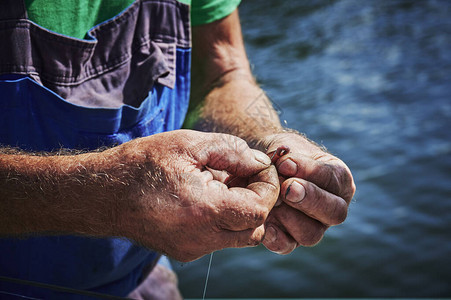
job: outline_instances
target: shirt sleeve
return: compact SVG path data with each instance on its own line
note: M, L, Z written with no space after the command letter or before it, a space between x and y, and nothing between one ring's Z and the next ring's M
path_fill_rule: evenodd
M195 26L210 23L225 17L232 13L238 6L242 0L192 0L191 7L191 20L192 26Z

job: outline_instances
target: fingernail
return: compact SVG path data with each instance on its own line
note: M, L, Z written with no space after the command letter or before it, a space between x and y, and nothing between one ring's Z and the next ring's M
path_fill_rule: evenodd
M261 163L269 166L271 163L271 161L269 157L264 153L260 151L256 150L253 149L254 155L256 160Z
M285 199L289 201L294 203L298 203L302 201L304 199L305 195L305 190L304 186L295 181L293 181L287 189L285 195Z
M265 240L271 243L275 241L276 241L277 237L277 232L274 227L270 226L269 225L266 229L265 236Z
M296 175L297 171L297 167L296 163L292 160L291 159L287 159L281 163L278 168L279 172L285 175L286 176L292 176Z

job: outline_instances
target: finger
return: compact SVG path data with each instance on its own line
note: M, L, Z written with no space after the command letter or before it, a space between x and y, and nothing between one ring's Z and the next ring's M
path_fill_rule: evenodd
M247 177L240 177L234 176L225 171L220 171L212 169L209 171L213 174L213 178L223 183L229 187L229 188L234 187L241 187L245 188L248 184L249 178Z
M224 183L231 177L230 175L227 171L219 170L211 169L213 168L206 167L206 171L207 169L211 174L214 180L217 180Z
M345 199L349 203L354 195L355 187L351 173L344 163L331 161L326 163L312 159L298 153L288 153L277 161L276 165L280 174L287 177L296 177L304 179L317 185L317 186Z
M274 164L279 158L286 154L290 152L290 148L288 146L282 145L284 146L280 146L275 150L271 152L267 152L267 154L270 158L272 163Z
M208 167L206 167L206 168L211 175L213 179L219 181L223 183L229 187L241 187L245 188L247 186L249 177L239 177L232 175L226 171L222 171L213 169Z
M249 177L240 177L229 175L223 182L229 187L238 187L249 188L248 185L255 182L270 182L278 187L281 184L279 183L284 181L283 177L278 176L278 180L276 181L277 172L274 166L271 166L270 168L263 171L253 176ZM260 186L264 193L266 189L264 186ZM256 191L258 190L260 185L258 185ZM263 195L259 192L260 196Z
M273 206L277 200L280 191L280 187L279 178L275 166L272 165L267 168L261 171L255 175L249 178L249 183L246 188L256 193L262 200L266 200L267 205Z
M221 240L220 248L234 248L251 247L259 245L263 241L265 234L265 228L263 224L254 229L249 229L241 231L233 231L223 230L219 235Z
M255 150L250 148L245 141L235 136L223 134L211 134L211 139L209 144L206 148L196 152L194 156L203 166L207 166L213 169L220 170L224 170L238 177L247 177L257 173L266 168L271 164L269 157L261 151Z
M286 204L302 212L326 225L336 225L340 224L345 220L347 215L348 203L343 199L318 187L314 184L305 180L297 178L290 178L282 183L281 192L282 197Z
M275 204L275 207L279 206L283 201L283 198L280 192L277 200ZM284 182L286 179L286 178L279 175L278 177L279 181L280 184Z
M265 231L264 224L254 229L248 229L240 231L230 231L225 229L215 230L213 232L206 228L205 235L193 237L189 244L184 246L183 251L181 251L179 247L175 247L171 252L176 254L172 257L183 262L189 262L197 259L209 253L226 248L234 248L253 247L259 245L265 237ZM204 236L209 236L207 241Z
M275 208L271 211L271 218L275 218L280 223L279 227L293 238L299 245L308 246L316 245L322 238L328 227L320 222L289 206L284 203L283 204Z
M290 253L297 247L297 243L290 235L283 231L280 227L273 223L268 222L264 225L266 225L266 229L265 236L263 241L263 245L269 250L278 254L284 255Z
M248 229L254 229L263 224L276 201L279 194L279 184L276 169L272 166L249 178L249 183L246 188L238 187L228 188L223 184L216 181L212 181L208 183L209 192L212 197L215 206L219 212L217 223L218 228L234 231L240 231Z

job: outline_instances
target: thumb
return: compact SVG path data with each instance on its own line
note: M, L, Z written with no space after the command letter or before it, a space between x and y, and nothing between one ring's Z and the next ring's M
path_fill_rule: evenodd
M250 148L244 140L236 136L225 134L212 134L212 140L209 146L198 158L200 163L213 169L222 171L224 170L238 177L247 177L255 174L270 166L271 162L270 158L264 153Z

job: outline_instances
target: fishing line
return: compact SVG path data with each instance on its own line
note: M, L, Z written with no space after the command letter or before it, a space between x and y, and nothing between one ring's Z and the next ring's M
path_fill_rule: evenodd
M274 152L270 159L272 162L273 163L276 161L282 156L286 154L290 151L290 148L286 146L279 146ZM209 276L210 272L213 254L214 253L213 251L210 255L210 257L205 281L203 295L202 300L205 300L206 293ZM228 184L235 179L237 178L233 178ZM273 161L273 160L276 156L276 160Z
M276 152L275 150L273 154L270 159L272 162L273 160L273 159L277 153L277 149Z
M56 285L49 284L38 282L20 279L11 277L4 276L0 276L0 281L3 281L32 286L63 292L88 296L99 298L108 299L129 299L127 298L113 296L95 292L87 291L64 287ZM276 150L271 157L271 162L276 156L278 156L276 160L281 156L287 154L290 150L290 148L286 146L279 146ZM212 262L213 252L210 255L204 287L202 300L205 300L206 293L210 271ZM28 297L23 295L10 293L5 291L0 291L0 294L7 294L21 297L25 299L39 299L37 298Z
M205 300L207 286L210 272L212 260L213 255L213 251L210 255L209 264L208 266L206 278L204 288L202 300Z

